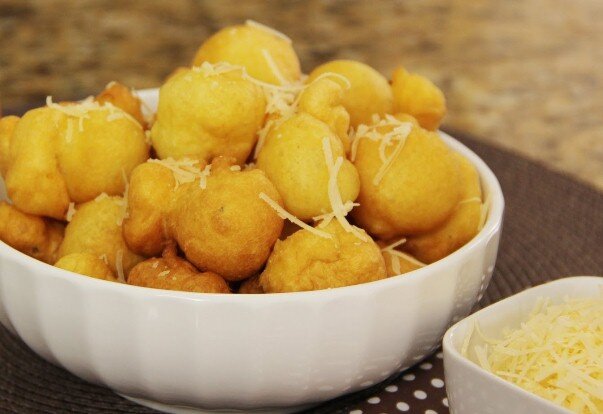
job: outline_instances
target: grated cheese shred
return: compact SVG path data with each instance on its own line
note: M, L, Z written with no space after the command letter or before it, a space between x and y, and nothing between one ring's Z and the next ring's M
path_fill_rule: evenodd
M333 155L329 137L324 137L322 143L324 154L329 176L328 183L328 194L333 216L328 220L330 221L333 217L338 221L345 231L351 233L364 242L368 241L367 236L358 228L352 225L347 221L346 216L357 203L343 203L341 194L338 187L337 177L344 160L340 155L333 163Z
M285 41L288 43L292 43L292 40L287 35L268 26L260 23L256 21L249 19L244 22L247 26L256 28L264 31Z
M478 362L483 368L504 379L526 390L577 413L591 414L603 412L603 295L595 298L565 298L561 304L553 304L548 300L539 300L527 319L516 329L504 329L500 339L487 338L476 324L465 339L461 351L466 357L470 349L469 343L473 335L478 334L485 345L477 345L472 348Z
M106 118L109 123L118 119L126 119L135 124L137 127L143 129L138 121L126 112L107 101L100 105L93 97L89 97L83 100L73 104L62 105L57 103L54 103L51 96L47 96L46 101L47 107L60 111L69 117L67 125L66 141L71 142L73 135L73 128L70 122L72 118L78 119L78 126L79 132L84 132L84 120L90 119L90 112L95 111L107 111L108 113Z
M401 121L391 115L386 115L382 118L378 115L374 113L371 125L361 124L355 129L351 129L350 133L350 137L352 141L350 158L355 161L360 140L364 138L379 142L379 155L382 163L373 180L373 185L378 185L381 181L391 166L393 162L401 152L408 137L411 132L413 127L412 123ZM394 151L388 157L387 149L397 141ZM383 133L379 131L384 128L391 128L389 132Z
M288 212L266 194L262 192L259 194L259 198L265 202L276 211L276 212L282 219L286 219L304 229L320 237L326 238L328 239L332 238L332 235L326 232L322 231L307 224Z
M76 213L75 204L74 202L70 202L68 208L66 215L66 220L67 222L71 222L72 219L75 213Z
M203 170L200 169L198 160L187 158L183 158L179 160L170 157L162 160L156 159L151 159L147 162L158 164L170 170L173 174L175 181L175 189L184 184L193 182L198 179L200 188L205 189L207 177L209 177L211 173L211 165L207 165Z
M124 283L125 283L125 276L123 266L123 250L119 249L116 253L116 268L118 276L118 281Z

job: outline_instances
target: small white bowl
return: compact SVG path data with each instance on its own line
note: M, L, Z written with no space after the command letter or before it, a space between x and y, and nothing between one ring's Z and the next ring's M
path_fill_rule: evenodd
M490 209L484 228L468 244L446 258L409 274L371 283L323 291L265 295L213 295L150 289L107 282L74 274L34 260L0 242L0 321L43 358L90 382L106 386L140 403L169 412L188 413L215 409L262 410L268 412L292 411L368 387L416 363L434 350L448 326L468 314L489 283L496 259L504 209L503 195L496 177L481 159L458 141L442 133L447 144L470 160L479 172L485 194L490 199ZM157 89L140 92L146 104L154 110L157 102Z
M603 286L603 277L583 276L560 279L529 289L489 306L464 319L453 326L445 333L443 343L446 386L451 414L567 414L572 412L564 408L525 390L485 370L475 362L460 353L466 337L477 323L487 337L499 338L504 327L517 328L533 309L539 298L550 298L553 303L560 303L565 296L574 297L594 297L601 294ZM472 335L468 349L484 344L479 335Z

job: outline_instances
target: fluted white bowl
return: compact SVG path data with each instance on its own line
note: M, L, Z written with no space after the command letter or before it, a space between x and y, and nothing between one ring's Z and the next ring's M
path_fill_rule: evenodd
M90 382L103 385L135 401L169 412L187 413L220 409L273 412L291 411L370 386L416 363L437 348L446 329L469 313L488 285L496 260L504 208L503 196L497 178L479 157L452 137L442 133L445 142L472 162L479 172L484 192L491 202L484 228L468 244L444 259L408 274L366 284L321 291L265 295L202 294L151 289L107 282L74 274L37 261L0 242L0 322L19 337L40 356ZM158 92L154 89L139 92L149 108L156 108Z

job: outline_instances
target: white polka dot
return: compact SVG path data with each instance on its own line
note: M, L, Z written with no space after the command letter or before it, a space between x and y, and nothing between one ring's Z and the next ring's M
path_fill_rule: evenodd
M388 392L393 393L398 391L398 387L395 385L390 385L385 388L385 390Z
M367 402L370 404L379 404L381 401L379 397L372 397L367 400Z
M415 398L422 400L426 399L427 395L426 392L425 392L421 390L415 390L413 394Z
M425 370L429 370L434 366L430 363L427 362L420 365L421 370L422 369Z
M442 352L438 352L436 355L437 358L439 359L443 359L443 354Z
M415 379L415 375L413 374L407 374L402 377L405 381L413 381Z
M438 388L442 388L444 385L444 381L439 378L433 378L431 381L431 385L434 387Z
M353 410L348 413L350 414L363 414L363 411L361 410Z
M445 407L449 407L448 400L449 399L445 398L442 401L442 402Z
M396 404L396 408L400 411L405 412L409 410L410 408L410 407L407 403L403 402L399 402Z
M425 411L425 414L439 414L436 411L428 409L428 410Z

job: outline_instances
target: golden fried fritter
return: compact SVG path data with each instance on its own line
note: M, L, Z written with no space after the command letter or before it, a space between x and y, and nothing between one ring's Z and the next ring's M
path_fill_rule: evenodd
M230 290L225 280L217 274L210 272L200 272L191 264L187 261L177 256L175 245L170 245L165 249L161 258L152 258L144 261L136 265L129 274L127 279L127 283L133 285L152 288L193 292L204 293L230 293Z
M123 236L130 249L144 256L158 256L163 251L165 243L169 238L166 226L166 218L172 208L176 193L175 189L178 185L173 171L158 163L152 162L147 162L138 166L132 173L129 185L128 198L128 213L123 223Z
M384 260L380 250L376 244L365 232L361 231L367 240L363 241L344 229L337 221L333 220L326 226L320 229L333 236L329 240L304 229L295 233L284 241L277 242L265 268L260 277L260 283L265 293L277 293L315 290L341 287L383 279L387 276Z
M198 66L205 62L215 63L224 62L244 67L251 76L262 81L278 85L299 80L301 76L301 72L299 60L289 40L259 26L248 24L228 27L219 31L206 40L198 50L193 62L193 66Z
M416 118L422 127L429 130L437 130L442 120L446 113L446 103L444 95L438 87L433 84L430 80L420 75L407 72L402 66L394 71L392 79L392 87L394 98L394 109L397 114L399 112L409 114Z
M64 238L59 250L59 258L75 253L89 253L95 256L104 258L114 274L120 276L121 270L126 276L134 265L144 259L130 250L123 239L122 232L122 223L125 212L124 200L120 197L101 196L94 200L77 206L76 211L66 228Z
M202 67L189 69L176 74L167 81L160 89L157 117L151 131L151 139L160 159L171 157L175 159L187 157L207 162L219 155L235 157L238 164L243 164L249 155L257 139L257 133L264 120L266 101L262 88L254 83L244 78L240 69L224 70L208 64Z
M449 217L460 200L461 190L458 162L453 153L436 133L424 129L411 122L402 124L390 116L388 125L375 129L376 135L372 138L368 135L358 138L354 163L360 176L361 190L357 201L361 204L351 212L355 220L370 233L383 239L390 239L398 236L424 233L438 227ZM396 127L402 130L399 134L389 135ZM390 140L389 145L384 140L389 136Z
M263 294L264 292L260 284L259 278L258 274L243 281L240 286L237 293L242 294Z
M126 112L139 122L146 129L146 122L141 109L142 104L140 98L135 95L131 89L120 83L115 81L109 83L101 93L96 96L95 100L101 104L108 102Z
M0 118L0 176L5 176L8 169L10 158L10 144L13 132L20 118L16 116L8 116Z
M298 108L299 112L305 112L326 123L340 139L344 147L345 152L348 152L350 148L350 142L348 134L350 123L350 116L342 104L346 87L328 78L321 78L313 82L300 94L299 99Z
M257 161L257 167L263 171L274 184L283 198L286 210L302 220L310 220L314 217L332 211L329 195L329 172L322 140L327 139L334 160L341 156L342 162L337 178L337 184L343 203L355 200L358 195L360 182L354 165L345 158L345 153L341 141L325 123L306 113L299 113L282 122L270 131L260 152Z
M61 258L53 265L59 268L91 277L104 280L116 282L118 281L111 267L101 258L91 253L72 253Z
M120 109L108 104L102 106L90 100L82 104L62 106L56 104L27 112L20 120L12 135L10 152L11 162L5 179L8 194L18 208L27 213L63 219L71 202L80 203L92 200L103 192L112 195L123 194L126 180L133 168L147 159L149 151L142 128L139 123Z
M16 207L0 200L0 239L12 247L34 258L51 264L56 261L59 247L63 238L64 230L64 225L56 221L20 212Z
M140 253L148 254L155 252L168 241L175 240L189 261L199 268L219 274L229 281L242 280L254 274L263 266L283 228L283 219L258 196L263 193L282 205L279 193L263 172L257 169L241 171L232 158L217 157L205 172L187 162L152 161L142 166L134 173L129 192L129 217L125 220L124 235L130 247Z
M373 114L383 115L393 112L393 96L391 88L386 78L369 66L360 62L349 60L336 60L324 64L316 68L310 73L308 81L311 82L321 75L330 72L339 74L347 78L350 84L350 88L345 90L343 100L343 105L349 114L351 125L355 127L361 123L368 124L371 120ZM346 86L343 81L333 77L332 79L344 86Z
M432 263L448 255L463 246L475 236L479 230L482 211L482 196L479 176L474 166L465 158L459 154L454 153L460 167L460 177L462 189L461 200L452 214L442 226L430 232L414 236L408 237L404 249L411 253L420 260L427 263Z

